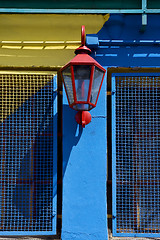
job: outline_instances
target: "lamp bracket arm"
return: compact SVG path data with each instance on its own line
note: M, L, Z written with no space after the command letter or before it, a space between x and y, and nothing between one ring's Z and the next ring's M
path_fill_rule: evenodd
M83 24L81 27L81 42L82 46L85 46L86 37L85 32L85 26Z

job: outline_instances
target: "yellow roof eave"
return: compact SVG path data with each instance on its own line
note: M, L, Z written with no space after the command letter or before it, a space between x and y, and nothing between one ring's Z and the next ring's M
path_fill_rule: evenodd
M3 66L24 67L28 67L33 66L37 67L41 66L46 67L60 67L66 64L70 60L74 57L74 50L80 45L81 33L81 25L85 25L86 34L97 33L102 27L104 23L109 17L109 15L93 14L0 14L0 65Z

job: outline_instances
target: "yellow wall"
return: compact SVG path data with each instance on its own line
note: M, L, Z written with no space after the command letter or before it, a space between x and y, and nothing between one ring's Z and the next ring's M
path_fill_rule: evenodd
M80 45L81 33L81 25L85 25L86 29L86 34L97 33L101 28L108 17L101 15L84 14L79 15L71 14L67 15L63 14L1 14L0 18L0 66L29 67L37 67L41 66L48 67L59 67L65 64L74 57L74 50Z

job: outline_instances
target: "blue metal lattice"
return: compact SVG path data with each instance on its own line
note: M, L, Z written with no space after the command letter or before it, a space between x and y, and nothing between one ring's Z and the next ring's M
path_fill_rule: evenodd
M56 79L50 74L37 74L30 73L8 74L0 74L0 81L1 87L0 94L1 99L0 110L1 114L0 133L0 147L1 145L0 155L0 235L47 235L56 233L56 186L57 182L56 177L56 93Z
M160 78L158 74L154 73L125 74L119 73L121 74L115 74L112 79L112 153L113 209L113 236L152 237L160 237L160 160L160 86Z

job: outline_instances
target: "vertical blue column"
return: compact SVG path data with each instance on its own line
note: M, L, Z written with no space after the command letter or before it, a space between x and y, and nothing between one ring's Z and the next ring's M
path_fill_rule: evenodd
M62 213L62 240L108 240L107 225L107 215L106 186L107 162L106 121L106 78L104 80L99 98L96 108L91 111L92 119L91 123L84 128L84 129L76 123L75 118L76 111L69 108L65 93L64 91L63 110L63 190Z

